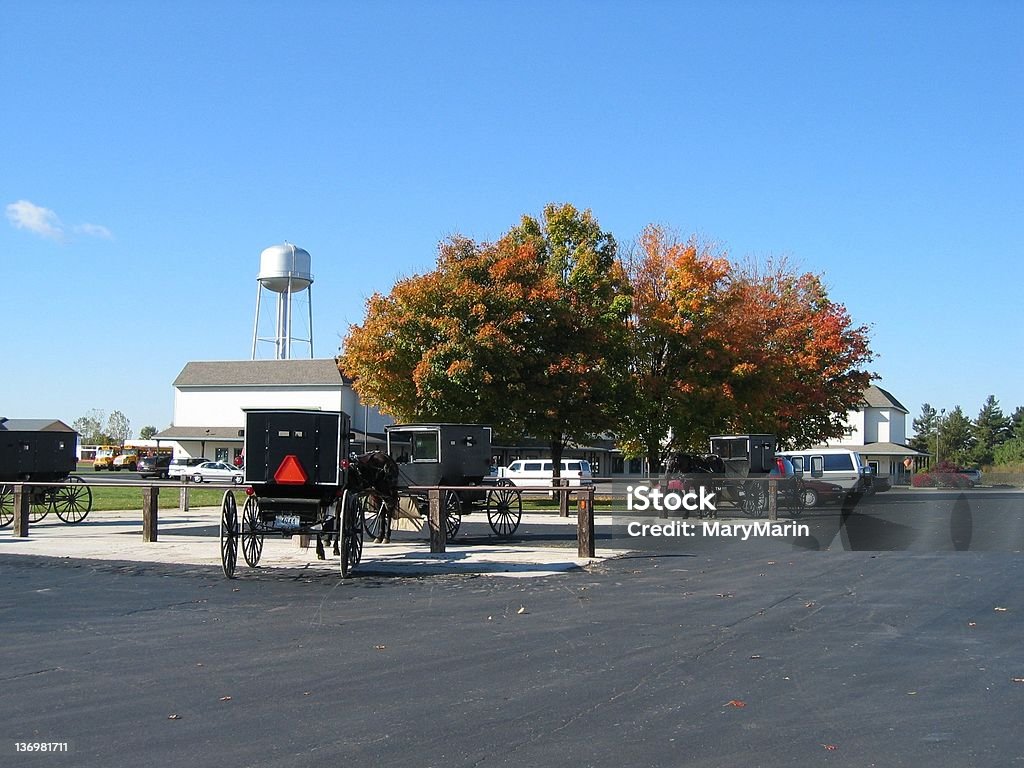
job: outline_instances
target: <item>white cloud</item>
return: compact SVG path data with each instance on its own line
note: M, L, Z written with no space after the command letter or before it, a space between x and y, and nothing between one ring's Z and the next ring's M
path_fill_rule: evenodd
M101 225L88 223L84 223L73 228L75 232L95 237L107 239L112 239L112 234L108 228Z
M57 215L53 210L40 206L26 200L20 200L6 206L6 215L11 224L17 228L30 231L43 237L59 241L64 241L65 230L64 226ZM73 227L72 231L78 234L112 240L113 236L109 229L102 225L90 223L83 223Z
M20 200L6 206L6 214L8 219L16 228L25 229L47 238L58 240L63 238L63 227L58 217L54 211L34 204L26 200Z

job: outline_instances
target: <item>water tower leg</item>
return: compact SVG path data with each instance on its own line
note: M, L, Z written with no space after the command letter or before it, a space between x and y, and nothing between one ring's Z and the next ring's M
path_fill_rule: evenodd
M256 360L257 341L262 289L262 284L257 280L257 295L252 347L252 360Z

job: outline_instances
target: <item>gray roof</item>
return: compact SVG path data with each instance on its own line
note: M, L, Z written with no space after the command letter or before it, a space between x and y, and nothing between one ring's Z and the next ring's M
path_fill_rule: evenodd
M188 362L173 382L174 387L247 386L338 386L351 381L342 377L334 359L290 359L285 360L227 361L210 361Z
M855 450L863 455L913 456L924 456L928 455L902 444L887 442L876 442L867 444L863 446L849 446L851 450ZM835 446L838 447L849 447L847 446Z
M154 439L179 440L183 439L196 440L240 441L244 438L239 434L245 431L238 427L214 427L192 426L172 426L155 434Z
M61 421L52 419L16 419L0 418L0 431L14 431L37 432L41 431L54 432L75 432L75 430Z
M908 415L909 412L891 393L875 385L871 385L863 392L864 404L869 407L884 408L894 408Z
M161 440L207 440L227 442L244 440L244 429L240 427L171 426L157 433L153 438ZM383 443L385 438L382 433L368 433L368 437L372 441ZM350 430L358 436L354 442L361 442L363 433L361 430L354 428Z

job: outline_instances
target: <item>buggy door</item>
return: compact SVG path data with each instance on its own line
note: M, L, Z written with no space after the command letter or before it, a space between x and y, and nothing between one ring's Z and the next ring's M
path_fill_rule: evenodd
M340 469L340 414L331 412L303 411L249 411L247 415L245 443L245 483L276 483L318 485L337 485L341 484Z

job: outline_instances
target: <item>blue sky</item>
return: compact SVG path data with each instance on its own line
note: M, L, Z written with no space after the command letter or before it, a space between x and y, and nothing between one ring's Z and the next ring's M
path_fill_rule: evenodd
M187 360L249 359L260 250L288 239L312 253L315 354L333 357L349 324L362 320L365 299L402 276L431 269L439 240L456 232L487 241L554 200L590 209L624 246L652 221L715 241L735 259L785 256L803 269L820 273L857 321L871 326L879 380L917 416L922 402L976 414L987 394L995 394L1007 413L1024 403L1021 307L1024 279L1024 4L1017 2L515 2L91 2L6 3L0 13L0 70L2 74L0 258L7 284L2 305L6 329L0 416L74 419L92 409L124 411L135 429L172 421L173 380Z

